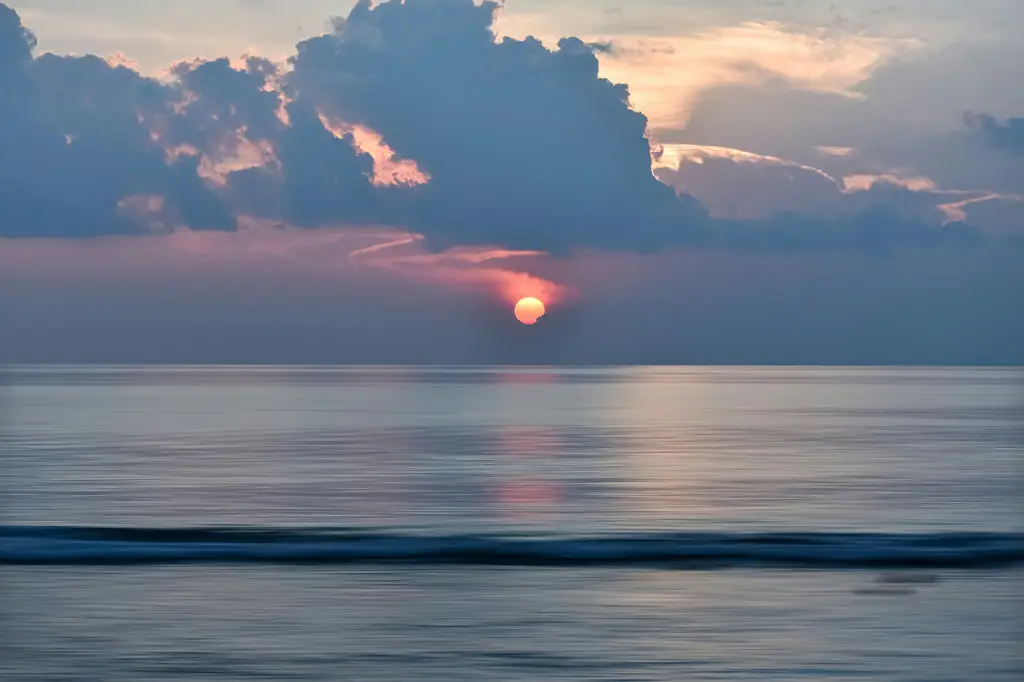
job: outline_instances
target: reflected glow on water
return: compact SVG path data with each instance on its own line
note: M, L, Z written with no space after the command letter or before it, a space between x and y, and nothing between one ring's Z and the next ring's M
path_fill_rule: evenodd
M846 542L830 533L1020 532L1024 527L1022 370L746 368L507 369L503 368L20 368L0 373L0 449L3 523L124 527L356 527L445 538L451 533L627 534L759 531ZM150 680L250 679L555 680L959 680L1009 682L1023 679L1020 569L897 571L767 568L741 562L682 571L621 565L538 567L417 563L371 565L144 565L2 566L0 671L13 679Z

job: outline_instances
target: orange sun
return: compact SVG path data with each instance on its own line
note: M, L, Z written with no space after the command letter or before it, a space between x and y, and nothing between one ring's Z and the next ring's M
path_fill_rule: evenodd
M515 317L522 323L528 325L534 325L546 312L543 302L536 298L532 297L527 297L518 301L515 307Z

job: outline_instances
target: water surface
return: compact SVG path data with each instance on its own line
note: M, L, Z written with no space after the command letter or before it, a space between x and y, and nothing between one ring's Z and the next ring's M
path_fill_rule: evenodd
M1024 556L1022 369L762 368L486 368L14 367L0 374L0 452L3 500L0 554L5 630L0 659L13 679L705 679L1022 680L1021 560Z

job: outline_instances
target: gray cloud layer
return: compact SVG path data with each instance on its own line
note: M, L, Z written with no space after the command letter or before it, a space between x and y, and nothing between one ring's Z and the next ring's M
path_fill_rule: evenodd
M491 29L498 4L468 0L393 0L374 7L364 0L331 33L301 42L287 74L265 59L253 57L237 68L225 59L176 65L173 82L159 82L96 57L31 56L35 41L15 12L0 3L0 147L6 151L0 167L0 237L83 236L151 231L158 213L160 226L183 224L197 230L232 230L240 213L311 227L342 224L396 224L423 234L434 249L454 244L488 244L563 252L576 246L638 252L685 244L777 250L833 248L869 249L974 242L979 237L964 225L951 230L909 220L883 207L834 221L786 215L758 222L711 220L698 201L677 193L652 175L646 117L630 108L628 88L599 78L595 48L568 37L551 51L534 39L496 41ZM411 159L431 178L426 184L373 184L374 161L350 134L335 134L324 125L324 117L377 130L400 158ZM141 212L128 210L131 197L161 197ZM238 164L238 158L262 149L265 159Z

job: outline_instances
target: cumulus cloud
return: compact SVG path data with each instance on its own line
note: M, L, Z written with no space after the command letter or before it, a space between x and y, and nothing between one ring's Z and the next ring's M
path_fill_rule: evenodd
M333 33L300 43L289 81L299 101L309 101L333 118L375 128L399 155L413 159L432 179L412 196L407 225L437 244L468 243L501 243L512 247L560 250L575 244L612 248L656 246L678 240L704 218L696 203L680 199L651 175L646 117L630 107L628 88L600 78L594 48L575 38L563 39L553 51L535 39L496 41L491 29L497 5L491 1L478 5L469 0L440 2L387 2L374 7L361 1Z
M124 198L136 195L160 195L181 220L195 229L231 229L234 220L214 194L205 187L196 174L196 159L186 156L168 163L140 119L140 112L161 107L168 101L167 89L125 67L115 67L95 56L71 58L47 54L33 60L31 53L36 40L12 10L0 4L0 146L4 151L0 172L0 234L8 236L87 236L96 234L132 232L136 226L119 208Z
M788 249L937 244L955 237L889 202L856 204L856 210L779 217L790 208L783 202L775 212L722 211L691 173L682 183L651 166L673 151L651 146L646 116L635 108L628 87L600 77L597 53L609 47L566 37L550 48L535 38L496 38L493 27L498 3L469 0L391 0L377 5L361 0L329 33L302 41L287 66L259 57L186 61L173 66L166 81L147 78L117 61L47 54L32 58L34 39L13 11L0 4L0 77L3 81L0 138L7 153L0 171L0 236L85 236L177 230L236 230L240 220L256 218L310 229L347 225L390 225L417 236L436 253L464 244L564 254L572 250L647 251L683 246ZM833 86L841 90L876 62L865 53ZM810 167L775 165L786 174ZM717 220L691 194L703 195ZM706 159L704 171L721 160ZM871 186L864 196L881 195Z
M27 62L31 57L31 53L36 44L36 37L22 25L19 15L12 9L0 3L0 67L6 71L17 64Z

